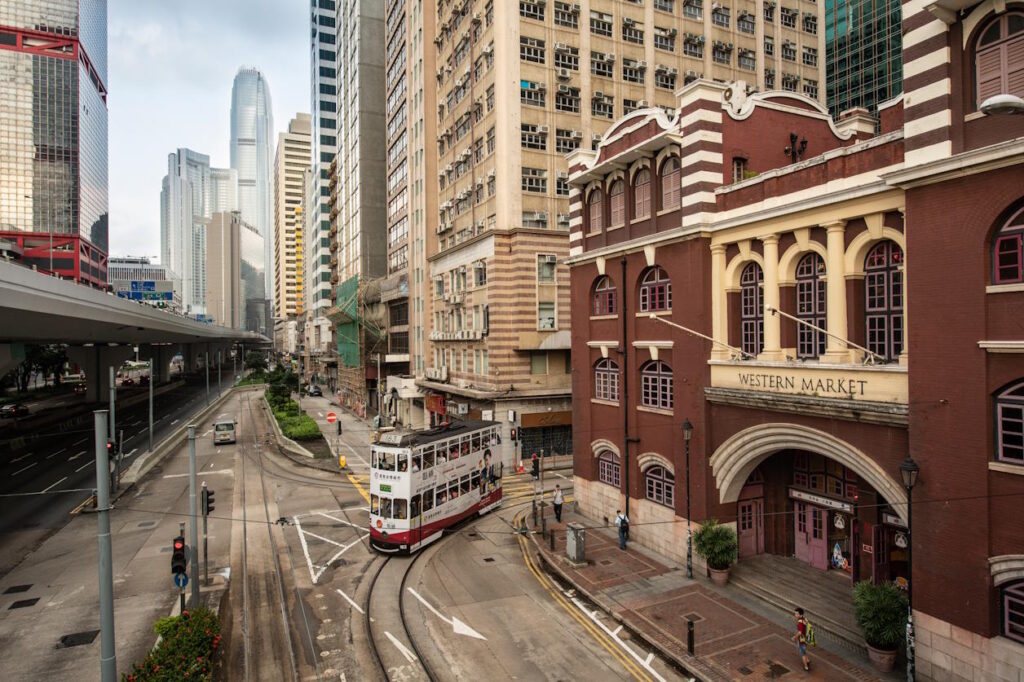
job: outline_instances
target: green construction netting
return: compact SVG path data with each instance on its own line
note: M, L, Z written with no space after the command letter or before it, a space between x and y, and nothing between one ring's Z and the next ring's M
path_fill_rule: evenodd
M348 367L359 367L359 329L357 307L358 277L352 277L339 285L336 294L337 305L354 321L336 326L337 342L337 352L342 365Z

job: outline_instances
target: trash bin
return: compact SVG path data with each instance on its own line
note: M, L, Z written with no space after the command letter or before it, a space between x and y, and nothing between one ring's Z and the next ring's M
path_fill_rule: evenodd
M566 535L566 550L568 559L572 562L577 563L585 563L585 527L579 523L573 522L567 524Z

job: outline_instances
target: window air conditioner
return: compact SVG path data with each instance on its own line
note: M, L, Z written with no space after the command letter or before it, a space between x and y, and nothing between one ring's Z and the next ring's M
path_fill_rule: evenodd
M640 60L636 62L635 67L640 70L645 70L647 67L647 62L643 60Z
M626 17L623 20L624 27L625 26L633 26L635 22L632 18Z
M546 135L549 131L549 127L546 125L539 125L541 126L537 126L537 133L540 134L544 134Z
M601 91L595 91L593 94L593 98L596 99L603 99L605 94Z
M675 67L670 67L666 70L668 74L674 76L678 74L678 69Z
M568 85L564 84L559 84L558 88L558 92L562 94L567 94L570 92L570 88Z
M554 52L568 52L570 48L569 49L569 45L562 43L556 43L554 47Z
M615 59L616 59L615 55L611 53L609 53L605 55L604 59L605 63L610 64L611 64L615 63Z
M640 108L645 108L649 105L647 100L639 100L637 103L637 107Z
M546 255L545 254L543 263L551 263L553 264L557 262L557 259L555 255Z
M556 174L557 178L563 180L568 178L568 174L567 171L558 171Z
M567 68L559 68L557 71L557 77L560 79L570 79L570 73Z
M488 45L482 48L482 53L486 55L492 54L494 49L492 45Z
M695 78L697 75L696 71L691 70L686 71L686 76Z
M582 131L574 130L571 133L571 137L574 139L582 139L583 135Z

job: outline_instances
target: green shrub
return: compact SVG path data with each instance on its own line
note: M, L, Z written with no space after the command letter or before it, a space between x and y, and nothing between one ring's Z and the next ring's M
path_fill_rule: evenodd
M884 582L874 586L869 580L856 583L853 589L856 620L861 628L867 644L876 649L887 650L899 649L905 637L908 611L908 598L893 582Z
M321 432L315 420L305 415L304 415L293 424L289 424L287 428L282 425L282 430L284 435L293 440L299 441L306 440L314 440L321 437Z
M694 534L693 539L694 547L698 554L705 559L710 568L717 570L727 570L737 558L738 548L738 540L735 530L730 526L722 526L714 519L707 519Z
M161 638L159 644L149 652L143 662L133 665L132 672L122 675L122 682L175 682L183 679L212 681L212 658L221 640L219 622L216 614L204 607L192 611L186 611L180 616L161 619L155 623L154 630Z

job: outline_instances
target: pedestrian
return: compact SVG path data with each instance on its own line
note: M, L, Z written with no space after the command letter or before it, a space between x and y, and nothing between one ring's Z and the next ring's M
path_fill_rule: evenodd
M553 506L556 522L561 523L561 516L563 504L563 497L560 485L556 484L553 499Z
M805 671L810 671L810 661L807 654L808 632L808 622L804 615L804 610L800 607L796 607L794 614L796 621L796 632L791 639L797 643L798 647L798 651L801 657L803 666Z
M621 550L625 550L629 532L629 521L628 516L622 513L621 510L617 510L615 523L618 529L618 533L620 548Z
M531 460L531 474L534 480L537 480L539 476L539 461L537 453L533 453Z

